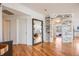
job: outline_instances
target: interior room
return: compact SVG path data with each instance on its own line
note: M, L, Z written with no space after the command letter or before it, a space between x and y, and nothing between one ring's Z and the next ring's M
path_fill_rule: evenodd
M63 3L2 3L0 6L0 56L79 56L79 25L79 4L77 3L65 3L67 4Z

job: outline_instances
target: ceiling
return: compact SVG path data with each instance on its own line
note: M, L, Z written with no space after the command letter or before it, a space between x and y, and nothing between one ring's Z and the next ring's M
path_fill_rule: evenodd
M21 12L8 8L4 6L3 5L2 11L3 9L3 15L7 15L8 16L13 15L17 16L15 15L22 16L20 15L24 16L23 15L25 16L25 14Z
M49 14L56 13L64 13L62 12L66 13L70 13L75 12L79 10L79 4L77 3L22 3L22 5L29 7L31 9L43 14L45 14L45 10L46 8Z

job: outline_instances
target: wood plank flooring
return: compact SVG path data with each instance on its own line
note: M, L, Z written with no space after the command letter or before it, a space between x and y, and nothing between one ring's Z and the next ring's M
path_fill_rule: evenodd
M75 39L73 43L70 43L64 44L56 42L58 43L45 43L32 46L28 46L23 44L19 45L21 44L17 45L14 45L13 48L13 55L16 56L79 56L79 38Z

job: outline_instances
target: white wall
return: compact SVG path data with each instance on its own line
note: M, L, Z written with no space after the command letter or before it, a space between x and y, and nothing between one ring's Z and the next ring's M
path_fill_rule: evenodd
M28 16L27 19L27 43L28 45L32 45L32 18Z
M13 44L17 44L17 24L15 23L17 23L16 19L18 19L14 16L9 16L10 20L10 40L13 40Z
M0 5L0 42L4 41L2 39L2 7Z
M14 16L10 16L10 31L11 35L9 36L11 36L11 40L13 40L13 44L25 44L32 45L32 21L31 17L26 15L24 16L20 16L16 15L18 16L12 15Z
M26 33L27 35L26 31L27 33L27 27L26 29L27 22L25 21L27 21L26 17L19 16L17 15L12 15L14 16L9 16L10 18L10 32L11 36L10 34L10 39L13 40L13 44L26 44L27 42L27 38L25 37L27 37Z

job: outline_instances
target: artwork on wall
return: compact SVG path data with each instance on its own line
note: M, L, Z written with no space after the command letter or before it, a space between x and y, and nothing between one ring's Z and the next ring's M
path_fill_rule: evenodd
M39 43L43 42L43 21L36 19L31 19L33 20L32 23L32 31L33 41L33 45Z

